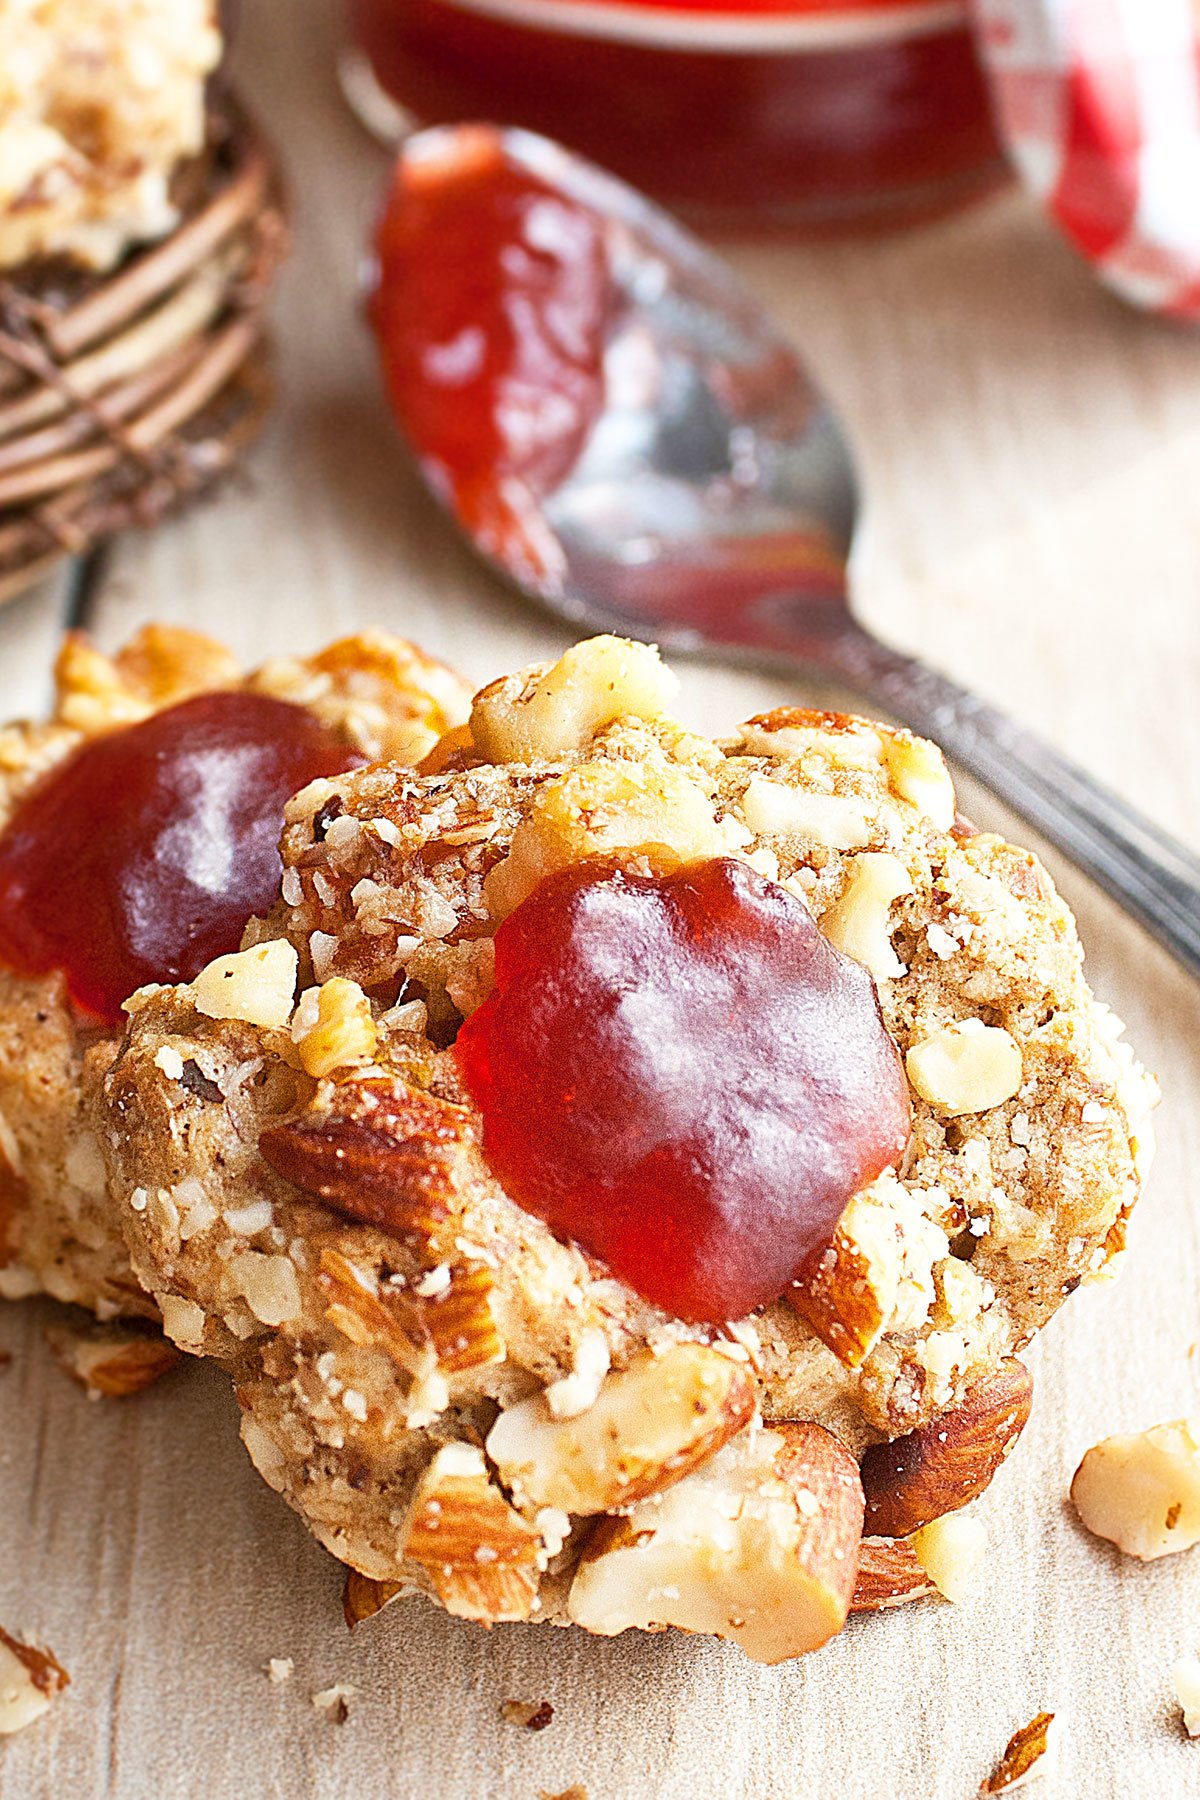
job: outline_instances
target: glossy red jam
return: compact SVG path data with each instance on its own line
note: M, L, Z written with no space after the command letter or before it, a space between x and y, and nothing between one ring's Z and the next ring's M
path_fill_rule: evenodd
M459 156L400 165L377 232L378 275L370 309L393 410L427 471L487 551L541 569L535 499L553 489L575 460L603 398L602 355L612 290L600 221L591 212L556 193L503 157L492 134L481 131Z
M456 1054L483 1117L485 1154L519 1204L604 1261L643 1296L686 1320L734 1319L782 1294L810 1254L827 1244L848 1198L901 1156L909 1131L908 1089L898 1055L883 1025L871 976L824 939L801 901L739 862L723 858L664 876L640 876L585 862L546 880L500 927L496 937L496 987L460 1030Z
M975 195L1000 180L1004 167L963 0L619 0L349 0L358 39L381 88L423 125L481 118L532 128L566 143L702 225L738 232L920 217Z
M276 899L281 873L278 843L286 800L310 780L358 766L363 761L304 709L264 696L226 690L198 696L89 743L44 778L24 801L0 837L0 962L25 975L63 971L74 1004L108 1024L121 1022L121 1002L144 983L188 981L215 956L237 949L245 923Z

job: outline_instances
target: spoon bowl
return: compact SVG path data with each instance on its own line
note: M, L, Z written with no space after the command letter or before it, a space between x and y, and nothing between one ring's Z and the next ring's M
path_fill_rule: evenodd
M474 125L436 128L412 135L400 151L402 176L436 165L441 183L478 170L481 145L546 191L584 209L599 226L612 297L600 350L603 400L571 456L549 484L526 483L520 501L525 518L536 518L537 557L457 518L503 577L580 628L611 630L654 641L669 650L770 667L846 687L903 724L929 737L1027 819L1135 916L1190 970L1200 973L1200 858L1044 743L934 670L887 647L857 624L849 605L847 571L859 503L852 452L831 408L781 330L722 260L639 193L553 142L524 131ZM438 500L448 502L446 483L413 444Z

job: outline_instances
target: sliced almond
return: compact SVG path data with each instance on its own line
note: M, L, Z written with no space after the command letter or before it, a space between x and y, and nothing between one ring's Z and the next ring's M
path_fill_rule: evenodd
M865 1496L867 1529L875 1536L905 1537L946 1513L957 1510L984 1491L1027 1422L1032 1398L1032 1380L1020 1360L1008 1358L988 1377L971 1389L959 1405L904 1437L871 1446L862 1457L861 1470Z
M452 1614L486 1623L528 1619L533 1609L543 1545L539 1532L515 1511L489 1476L482 1452L470 1445L455 1442L441 1447L418 1484L401 1531L401 1555L422 1569L443 1607Z
M884 1610L935 1594L938 1590L930 1575L922 1566L910 1542L903 1539L864 1538L861 1545L856 1582L850 1608L852 1612Z
M741 1433L705 1465L662 1495L639 1503L625 1516L600 1525L573 1579L567 1608L572 1621L600 1635L667 1626L731 1639L754 1660L774 1665L820 1647L844 1625L854 1589L862 1516L861 1490L853 1458L840 1442L820 1426L808 1423Z
M147 1389L182 1360L180 1351L161 1336L116 1325L63 1325L48 1326L45 1336L55 1360L68 1376L95 1397L128 1397Z
M487 1440L487 1452L520 1505L554 1507L570 1514L595 1514L628 1505L672 1485L710 1457L751 1418L755 1405L755 1383L746 1368L706 1344L678 1343L659 1356L645 1354L605 1378L592 1405L574 1417L556 1417L542 1394L516 1404L500 1413Z
M1184 1419L1158 1425L1140 1433L1108 1437L1087 1451L1073 1477L1070 1494L1079 1517L1089 1531L1116 1544L1126 1554L1149 1561L1189 1548L1200 1540L1200 1421Z

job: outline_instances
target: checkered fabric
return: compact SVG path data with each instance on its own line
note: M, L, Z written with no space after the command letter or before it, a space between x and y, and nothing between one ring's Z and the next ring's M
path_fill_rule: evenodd
M1064 233L1113 289L1136 306L1200 320L1200 0L971 0L980 51L991 78L1000 125L1023 177Z

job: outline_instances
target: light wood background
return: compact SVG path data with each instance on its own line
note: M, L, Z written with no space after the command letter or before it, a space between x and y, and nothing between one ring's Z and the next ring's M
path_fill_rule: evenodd
M1025 1440L979 1508L993 1536L985 1589L975 1601L856 1621L820 1656L774 1672L749 1665L735 1649L675 1636L596 1641L573 1631L474 1627L404 1602L349 1638L339 1616L340 1572L253 1473L237 1442L233 1399L214 1371L190 1365L140 1401L90 1405L48 1362L39 1305L2 1309L0 1344L15 1360L0 1372L0 1621L50 1642L73 1683L53 1717L0 1747L0 1800L416 1800L532 1800L582 1782L592 1800L968 1800L1014 1728L1045 1706L1062 1716L1061 1770L1041 1784L1046 1800L1167 1800L1200 1792L1200 1744L1185 1741L1169 1694L1171 1660L1200 1650L1200 1551L1142 1568L1084 1536L1064 1502L1079 1453L1100 1435L1176 1416L1195 1406L1200 1330L1200 1017L1196 986L1052 854L1047 858L1080 917L1095 985L1128 1020L1132 1039L1163 1079L1159 1159L1120 1286L1076 1296L1034 1353L1039 1395ZM737 250L735 261L809 351L858 448L869 502L856 566L858 601L870 622L1038 727L1177 832L1200 836L1200 337L1133 315L1108 298L1013 192L962 219L885 241ZM499 590L455 542L407 473L383 408L355 302L356 265L386 162L346 113L335 85L336 9L318 0L249 0L238 57L245 83L274 128L289 170L298 240L279 306L282 404L246 478L216 502L112 555L93 628L111 646L147 617L194 621L228 637L248 659L314 644L369 620L410 633L481 680L566 643L560 629ZM0 716L41 707L67 590L60 582L0 612ZM792 695L777 683L696 666L686 671L688 715L712 729ZM508 1697L551 1700L555 1722L535 1737L500 1721ZM358 1686L345 1725L317 1716L309 1695L337 1680ZM966 789L967 809L983 823L1018 830L986 796ZM295 1658L294 1681L272 1688L260 1670L271 1655Z

